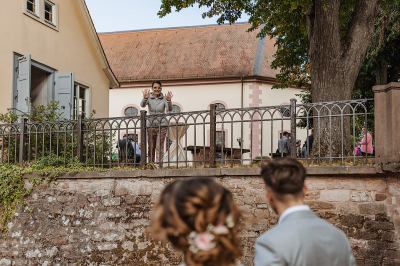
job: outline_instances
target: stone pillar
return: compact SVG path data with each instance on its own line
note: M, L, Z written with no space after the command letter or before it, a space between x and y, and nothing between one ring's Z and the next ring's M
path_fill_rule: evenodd
M378 85L373 87L375 108L374 106L375 114L375 153L376 157L375 162L378 163L400 162L400 82L393 82L386 85Z

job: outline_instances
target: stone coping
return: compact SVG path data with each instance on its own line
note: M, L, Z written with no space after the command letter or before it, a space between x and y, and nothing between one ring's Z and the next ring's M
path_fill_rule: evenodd
M150 170L126 170L96 171L87 171L78 173L61 175L58 179L91 179L114 178L162 178L166 177L170 178L175 177L202 176L206 177L245 176L260 176L260 168L255 167L253 168L223 168L189 169L172 169ZM384 173L379 166L322 166L318 167L306 167L308 176L327 176L348 175L352 175L355 177L382 174ZM39 177L39 174L36 173L32 174L25 174L24 178L31 177Z

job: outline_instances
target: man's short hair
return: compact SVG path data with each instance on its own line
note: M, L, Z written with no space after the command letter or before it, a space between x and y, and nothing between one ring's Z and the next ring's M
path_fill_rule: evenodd
M278 158L273 160L262 168L261 174L267 187L271 189L274 192L280 194L297 194L301 192L303 188L306 175L306 171L302 164L295 159L290 157L284 157L282 158Z
M284 131L282 135L284 136L289 135L289 132L285 131Z

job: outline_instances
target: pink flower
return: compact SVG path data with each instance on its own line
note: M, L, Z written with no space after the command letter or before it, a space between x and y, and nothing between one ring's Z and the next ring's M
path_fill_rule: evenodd
M195 236L194 240L195 245L199 250L208 251L214 248L215 247L215 243L213 242L214 238L214 235L213 235L206 231L206 232L201 233L197 233L196 238Z

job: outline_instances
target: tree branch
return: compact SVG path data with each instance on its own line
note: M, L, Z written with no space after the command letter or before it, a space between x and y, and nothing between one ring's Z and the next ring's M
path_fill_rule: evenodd
M379 3L378 5L379 0L357 0L354 13L353 14L351 22L350 22L348 31L342 42L342 51L346 54L350 53L351 54L356 51L364 51L363 54L364 54L369 43L371 37L374 30L374 23L377 16L380 10Z

